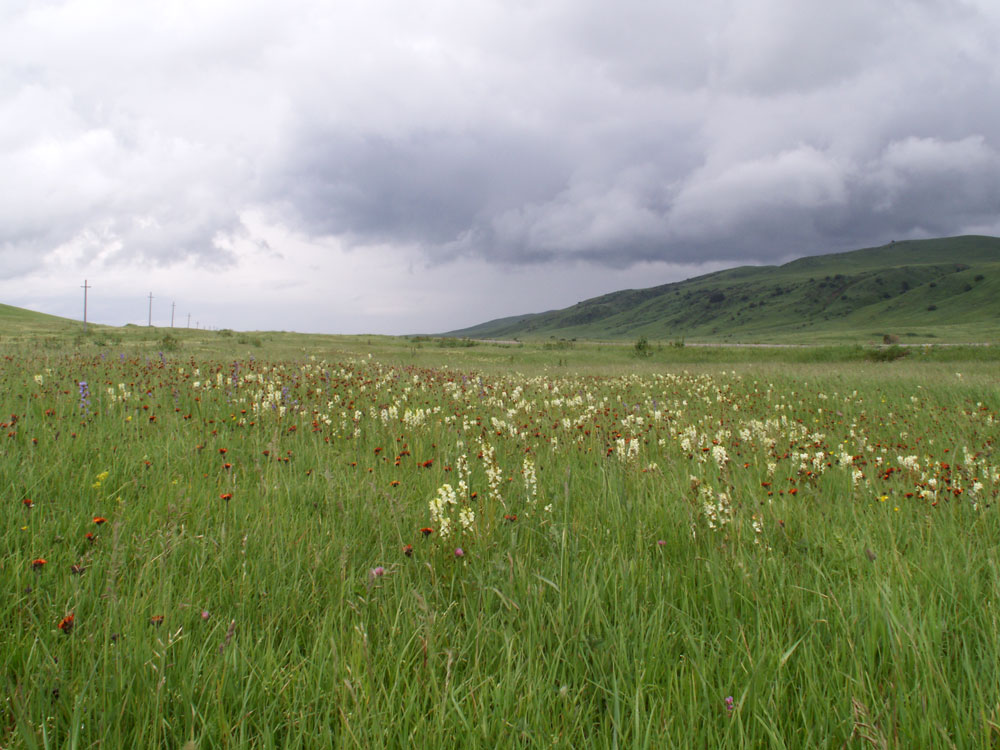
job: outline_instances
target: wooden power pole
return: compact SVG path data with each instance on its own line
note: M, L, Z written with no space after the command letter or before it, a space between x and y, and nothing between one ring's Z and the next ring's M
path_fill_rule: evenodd
M151 292L150 291L149 298L149 311L148 326L152 327L151 326L151 313L153 296Z
M84 290L84 303L83 326L84 332L88 331L87 330L87 290L92 287L88 286L88 282L85 278L85 282L82 287Z

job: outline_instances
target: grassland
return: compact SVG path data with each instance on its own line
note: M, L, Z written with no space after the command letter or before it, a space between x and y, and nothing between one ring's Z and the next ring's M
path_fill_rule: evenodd
M551 341L515 346L432 340L93 327L87 337L72 326L40 333L13 326L0 344L3 383L0 527L1 747L990 747L1000 740L1000 619L996 347L916 350L894 361L874 361L872 348L732 349L655 346L641 358L630 347Z
M889 335L911 343L935 342L964 343L1000 342L1000 237L964 236L900 242L876 248L802 258L780 266L749 266L730 269L656 287L615 292L581 302L561 310L505 318L453 332L452 336L482 338L634 339L640 336L661 340L830 344L862 344Z

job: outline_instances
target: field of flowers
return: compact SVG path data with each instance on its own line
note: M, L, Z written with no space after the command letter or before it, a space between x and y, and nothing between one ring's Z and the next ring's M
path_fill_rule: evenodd
M2 368L0 604L0 747L916 747L988 747L1000 741L999 395L994 380L888 369L896 365L777 369L662 368L612 375L483 372L449 359L449 366L405 366L376 356L225 359L111 350L5 356Z

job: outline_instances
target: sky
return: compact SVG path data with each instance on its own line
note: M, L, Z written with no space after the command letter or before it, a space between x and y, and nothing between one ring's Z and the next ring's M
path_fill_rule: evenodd
M159 0L2 0L0 15L0 302L81 320L86 280L89 321L114 325L149 323L174 326L337 333L437 333L504 316L560 308L603 293L671 282L736 265L782 263L800 256L875 246L902 239L1000 232L1000 4L993 0L534 0Z

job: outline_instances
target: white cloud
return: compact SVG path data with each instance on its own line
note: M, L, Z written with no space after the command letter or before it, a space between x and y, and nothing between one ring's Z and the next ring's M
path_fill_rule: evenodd
M329 4L318 0L131 3L120 0L67 0L60 2L10 2L0 8L0 253L3 275L27 280L18 302L42 275L72 290L89 274L129 288L143 272L211 299L209 283L230 284L218 313L233 328L244 319L311 320L291 310L314 294L326 307L330 330L367 320L381 330L402 330L434 308L486 315L531 310L534 278L560 290L569 302L635 279L654 284L686 263L764 261L933 233L954 234L996 227L1000 108L990 94L1000 83L1000 12L985 0L871 3L806 0L713 0L703 3L573 0L544 3L442 0ZM315 284L320 274L342 275L346 267L355 278L339 308ZM494 308L482 301L495 289Z

